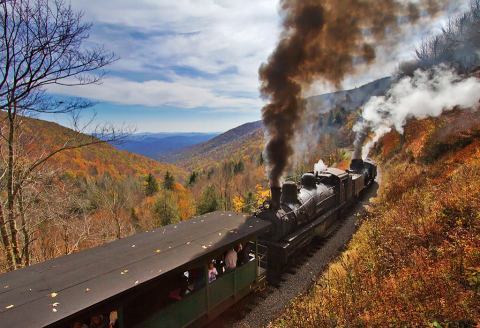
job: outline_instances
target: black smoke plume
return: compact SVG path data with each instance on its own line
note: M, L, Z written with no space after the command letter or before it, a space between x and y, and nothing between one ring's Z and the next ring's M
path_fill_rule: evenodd
M292 144L306 105L301 92L315 80L320 80L339 87L346 76L355 73L357 64L370 64L375 60L376 54L375 46L393 44L403 25L416 22L420 17L433 15L445 7L447 0L418 0L410 2L401 0L281 0L280 5L283 22L283 29L277 47L269 58L267 63L262 64L259 70L261 84L260 91L268 103L262 110L263 122L267 129L268 140L265 151L269 166L269 178L271 186L278 187L282 176L289 165L294 151Z

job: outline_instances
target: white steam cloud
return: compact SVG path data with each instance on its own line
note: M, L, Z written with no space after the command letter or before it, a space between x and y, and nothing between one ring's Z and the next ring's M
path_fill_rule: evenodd
M328 168L326 164L321 160L320 160L315 164L314 165L314 172L316 173L320 173L324 171Z
M355 143L355 147L359 150L366 136L366 132L369 128L374 134L372 139L363 146L362 153L363 158L367 157L371 149L382 136L391 131L392 127L402 134L403 129L408 119L413 118L422 119L428 117L438 117L442 112L456 108L464 109L477 107L480 97L480 80L475 77L460 77L454 70L442 65L426 71L417 70L412 77L404 77L394 84L385 96L372 97L363 108L362 120L354 125L353 129L357 137Z

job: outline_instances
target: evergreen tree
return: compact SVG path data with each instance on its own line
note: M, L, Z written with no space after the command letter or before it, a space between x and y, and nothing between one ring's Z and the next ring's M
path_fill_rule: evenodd
M158 184L154 176L150 173L146 178L145 190L145 194L148 196L152 196L158 192L159 188Z
M188 186L193 186L196 182L198 177L198 173L195 171L193 171L190 175L188 181Z
M174 198L172 192L165 190L165 192L158 198L153 207L153 217L154 215L156 225L163 226L176 223L180 221L178 207Z
M245 167L243 162L244 161L240 160L238 162L234 164L234 168L233 169L234 175L236 175L242 173L244 171L244 167Z
M164 189L167 190L173 190L174 186L175 180L173 176L174 175L171 175L169 171L167 171L164 177L163 186Z
M203 190L200 201L199 202L197 208L197 212L201 215L207 213L212 212L218 209L220 204L219 201L219 197L216 190L214 186L210 185Z

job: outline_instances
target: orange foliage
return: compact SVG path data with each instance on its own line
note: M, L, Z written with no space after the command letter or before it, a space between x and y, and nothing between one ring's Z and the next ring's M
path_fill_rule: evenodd
M193 198L191 191L187 189L180 184L175 182L174 189L175 195L177 203L179 214L181 220L187 220L195 215L196 210Z

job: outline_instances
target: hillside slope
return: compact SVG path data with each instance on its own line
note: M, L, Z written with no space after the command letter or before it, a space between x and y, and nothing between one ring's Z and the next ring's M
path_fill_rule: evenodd
M176 176L183 179L186 175L185 171L172 164L161 163L143 156L116 149L113 145L103 143L77 149L65 151L54 156L47 164L65 173L75 176L93 176L102 175L106 173L113 177L142 176L151 173L159 177L164 175L167 170ZM64 144L65 142L73 137L87 139L91 137L83 135L76 136L75 132L56 123L30 118L25 118L25 130L27 135L35 131L35 138L31 146L31 155L45 151L49 151Z
M256 122L247 123L226 132L206 142L185 150L170 158L181 166L191 169L200 170L205 168L210 164L228 159L234 154L241 156L241 154L260 154L263 148L263 125L261 121L254 121Z
M281 318L270 325L274 327L385 327L413 326L434 327L478 327L480 315L480 187L480 111L454 111L436 118L408 122L403 137L393 131L385 137L376 149L383 173L380 194L342 256L333 263L319 279L310 293L296 299Z

